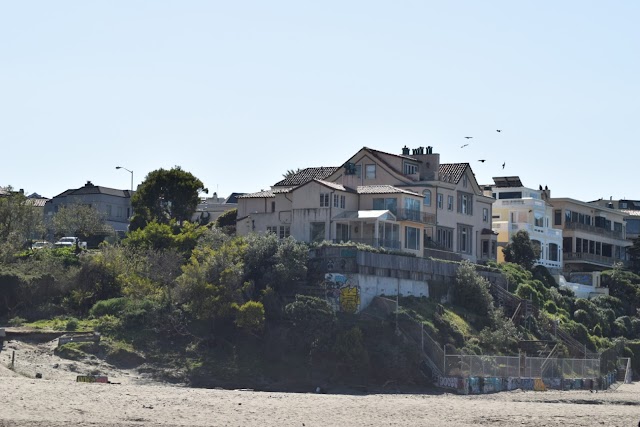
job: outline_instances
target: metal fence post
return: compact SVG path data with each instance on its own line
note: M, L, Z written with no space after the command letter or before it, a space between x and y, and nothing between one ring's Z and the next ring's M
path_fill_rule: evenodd
M443 348L443 375L445 376L447 375L446 368L446 345L444 345Z

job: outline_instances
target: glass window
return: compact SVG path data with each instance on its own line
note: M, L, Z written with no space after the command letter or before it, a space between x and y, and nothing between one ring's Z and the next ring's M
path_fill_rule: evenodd
M279 229L279 238L282 239L283 239L290 236L290 226L288 225L284 226L280 226Z
M362 166L361 164L357 164L356 166L355 164L355 176L359 178L361 178L362 174Z
M329 193L320 193L320 207L328 207L330 206L330 202Z
M429 190L424 190L423 193L423 204L426 206L430 206L431 204L431 191Z
M340 208L344 209L346 205L346 196L342 195L340 197Z
M337 208L339 207L339 195L337 194L333 194L333 206Z
M453 209L454 199L452 195L449 195L447 199L447 208L449 211L453 211Z
M483 208L483 222L488 222L489 220L489 212L488 208Z
M439 209L443 209L443 195L442 193L438 193L437 196L437 206Z
M468 215L472 215L472 196L468 194L464 193L458 195L458 212L464 214Z
M436 242L441 248L448 250L452 250L453 246L453 230L445 228L438 228L436 231Z
M276 208L276 203L277 202L273 201L271 203L271 212L275 212Z
M418 165L406 162L405 162L403 166L405 175L409 175L414 174L418 172Z
M471 228L467 226L459 226L459 244L458 251L462 253L468 253L468 254L472 252L471 232Z
M376 177L376 165L374 164L369 164L365 165L365 178L368 179L375 179Z
M482 257L484 258L488 257L489 253L489 241L487 240L483 240L482 243Z
M538 227L544 227L544 218L543 214L539 212L535 212L534 215L534 225Z
M310 234L311 232L310 240L313 242L321 242L326 239L325 238L325 223L323 222L312 222L311 225L311 229Z
M559 261L559 256L558 245L554 243L549 243L549 252L548 257L550 261Z
M405 227L405 248L415 250L420 250L420 229L413 227Z
M554 213L554 225L562 225L562 211L560 210L555 210Z
M419 200L408 198L404 198L404 207L405 211L404 214L405 218L410 220L419 221L420 219L420 204Z
M336 238L337 242L345 242L349 241L350 237L349 236L349 225L347 224L337 223L336 226Z
M373 210L388 210L397 216L397 198L373 198Z

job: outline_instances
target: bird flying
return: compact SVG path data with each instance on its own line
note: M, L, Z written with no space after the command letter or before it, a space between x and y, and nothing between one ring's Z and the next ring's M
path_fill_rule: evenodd
M496 132L501 132L501 129L497 129Z
M465 136L464 138L468 139L472 139L474 137L470 136Z
M484 159L481 159L477 161L484 163L486 160Z
M460 147L463 148L469 145L470 144L465 144Z
M502 165L502 169L504 169L506 164L506 163L505 161Z

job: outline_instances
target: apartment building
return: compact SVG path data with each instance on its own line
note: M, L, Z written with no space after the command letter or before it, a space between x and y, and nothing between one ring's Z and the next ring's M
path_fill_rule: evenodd
M561 272L563 263L562 252L563 237L561 228L554 228L552 223L553 209L548 200L549 190L544 190L541 185L538 190L525 187L518 176L507 176L505 177L493 177L494 185L485 186L485 194L490 195L495 199L493 206L492 228L498 235L498 246L503 249L511 240L514 234L521 230L527 231L532 242L539 251L539 257L535 264L544 266L552 271ZM498 262L504 262L504 255L500 248L497 255Z
M627 263L627 248L633 244L627 238L625 219L626 214L614 208L576 200L569 198L548 198L553 208L553 226L563 229L563 248L564 268L565 272L578 271L599 271L610 268L617 262Z
M626 199L614 200L611 198L608 200L601 199L590 202L591 204L616 209L624 214L624 219L626 226L626 238L632 241L640 237L640 200L630 200Z
M301 241L349 241L366 243L373 246L405 251L416 255L456 259L468 259L474 262L495 259L497 236L491 229L491 213L493 198L484 195L468 163L440 164L440 155L432 152L432 147L403 148L401 154L392 154L364 147L338 167L306 168L275 184L271 189L239 196L237 231L241 235L253 232L273 232L282 238L290 235Z

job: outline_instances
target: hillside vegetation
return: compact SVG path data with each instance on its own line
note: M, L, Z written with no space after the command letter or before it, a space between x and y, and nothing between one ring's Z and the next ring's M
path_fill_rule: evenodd
M430 382L419 374L420 355L413 344L395 332L395 316L350 315L334 312L323 298L299 294L301 289L321 285L309 269L309 246L289 238L280 240L272 233L233 238L221 230L187 223L181 225L152 222L115 244L104 244L98 249L75 254L67 249L24 250L0 263L0 324L19 325L70 330L96 329L107 339L102 347L75 345L61 352L75 358L83 353L108 354L129 364L146 362L145 368L166 379L186 381L195 386L246 387L289 390L309 390L317 387L398 387L426 385ZM517 296L534 301L539 313L514 324L496 304L486 282L469 262L461 264L449 304L425 298L400 298L401 312L423 323L425 330L451 353L486 354L517 354L520 340L551 338L541 323L555 320L593 351L605 350L625 338L629 356L640 349L640 321L637 308L640 302L639 277L618 268L603 275L612 295L591 300L577 299L570 292L560 289L543 268L526 269L516 264L492 265L504 272Z

